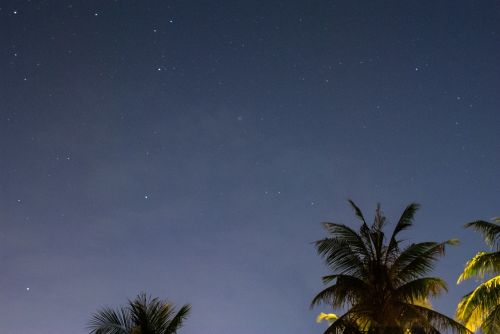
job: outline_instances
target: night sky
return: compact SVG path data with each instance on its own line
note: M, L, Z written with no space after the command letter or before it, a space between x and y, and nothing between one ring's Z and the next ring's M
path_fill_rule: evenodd
M441 241L458 236L462 245L450 248L433 273L449 282L449 293L433 303L436 309L452 317L459 298L474 285L474 281L456 286L455 282L467 259L485 247L479 235L462 227L467 221L500 216L500 3L496 1L246 1L238 0L216 1L5 1L0 2L0 332L8 334L85 333L90 315L104 305L119 306L142 291L181 304L192 303L192 314L180 334L321 333L327 325L315 323L316 314L329 308L308 309L311 300L323 287L320 276L329 273L311 243L325 236L321 221L334 221L359 226L346 200L351 197L371 220L378 201L392 223L412 200L421 204L414 228L403 235L410 241Z

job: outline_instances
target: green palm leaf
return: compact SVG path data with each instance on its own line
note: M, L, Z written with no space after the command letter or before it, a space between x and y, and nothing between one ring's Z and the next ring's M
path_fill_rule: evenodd
M467 263L462 273L459 277L457 284L461 282L470 278L483 279L487 275L491 275L500 272L500 252L491 253L483 252L479 252L469 261Z
M496 334L500 333L500 305L496 305L490 313L483 322L481 327L484 334Z
M467 263L462 273L458 279L457 284L467 279L472 278L483 279L488 276L491 277L480 284L471 292L463 297L457 307L456 317L472 330L480 329L485 334L495 334L499 332L500 316L500 242L500 230L499 219L495 219L492 223L480 220L466 224L466 227L470 227L484 235L485 242L491 247L496 248L497 252L479 252Z
M474 291L463 297L457 308L456 316L459 320L464 322L469 328L476 328L480 327L482 322L487 318L492 309L499 305L500 297L500 276L496 276L479 285Z

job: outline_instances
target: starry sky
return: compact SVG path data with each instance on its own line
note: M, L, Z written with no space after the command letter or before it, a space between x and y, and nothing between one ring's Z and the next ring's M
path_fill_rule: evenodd
M476 251L485 249L480 236L462 227L466 222L500 215L500 4L496 1L384 1L328 0L126 1L20 1L5 0L0 3L0 328L2 334L87 333L86 326L92 313L104 305L119 306L142 291L182 304L192 303L192 314L181 333L301 334L322 332L326 325L314 323L316 314L329 308L308 309L312 297L323 288L320 277L328 272L311 243L325 236L320 221L333 221L358 226L346 200L351 197L371 219L378 201L392 223L412 200L422 204L414 228L403 236L410 241L439 241L457 237L462 245L450 248L433 273L447 279L450 293L434 301L435 309L452 316L457 302L475 283L454 284L464 264Z

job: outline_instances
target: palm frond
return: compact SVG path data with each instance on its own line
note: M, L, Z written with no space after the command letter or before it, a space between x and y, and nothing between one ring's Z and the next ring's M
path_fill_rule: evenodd
M327 284L331 282L341 275L342 274L333 274L331 275L327 275L322 277L322 280L323 284Z
M467 327L474 328L480 327L481 323L485 320L490 311L494 308L499 305L500 297L500 275L495 277L494 277L481 284L473 291L462 298L457 308L456 315L457 319L465 323Z
M457 283L458 284L467 279L472 278L483 279L487 275L493 274L500 273L500 252L489 253L487 252L479 252L469 261L467 262L465 267L462 273L459 277Z
M499 226L500 219L496 218L493 222L489 222L481 220L471 222L465 225L466 228L471 228L479 232L483 235L484 239L488 246L492 248L499 243L500 239L500 224Z
M175 310L173 305L167 301L161 300L157 298L153 298L141 292L134 300L129 300L127 306L121 308L116 311L110 308L105 308L94 314L88 326L91 334L134 334L143 333L174 334L182 325L189 313L190 309L189 305L183 305L175 315Z
M448 329L457 334L472 334L472 331L471 331L463 325L455 320L443 314L436 311L423 306L412 304L401 305L407 310L411 310L422 315L426 322L421 322L417 325L423 326L429 328L433 328L439 331L439 332L448 330Z
M397 277L398 281L403 283L416 278L420 277L433 269L438 257L444 255L446 245L454 245L459 244L457 240L453 239L441 243L433 242L425 242L413 244L410 245L402 251L399 257L397 257L392 266L391 271L393 275Z
M411 203L406 207L398 221L397 225L394 229L390 239L386 254L386 261L398 251L399 247L398 248L399 243L397 237L399 233L407 229L412 226L415 213L420 207L420 205L416 203Z
M324 258L328 266L335 269L341 273L348 274L355 273L362 274L363 268L363 261L357 252L353 251L352 246L346 240L339 238L327 238L315 242L318 254Z
M166 301L160 301L154 304L152 308L148 310L150 314L150 319L152 323L156 329L159 333L166 333L166 329L167 329L170 323L172 317L174 313L174 309L173 305Z
M144 293L140 293L134 300L129 300L129 307L131 315L131 318L135 326L140 328L142 332L147 332L152 331L157 329L158 325L155 321L151 318L157 308L157 305L159 301L157 298L152 299Z
M353 319L352 313L348 311L348 312L341 316L336 319L327 329L323 334L364 334L365 332L360 324L359 325L354 317Z
M434 277L426 277L424 278L416 279L409 282L397 288L394 293L398 300L402 300L409 303L413 303L426 300L429 297L435 297L442 293L447 291L447 284L443 279Z
M351 302L365 293L370 287L357 277L349 275L336 275L334 284L324 289L315 296L311 303L311 308L322 303L329 305L335 308L340 308Z
M107 307L102 309L93 315L89 323L88 328L91 334L128 334L132 326L130 319L130 314L127 308L122 308L115 310Z
M383 257L385 236L383 231L383 227L385 223L386 218L382 214L380 204L377 204L376 212L373 224L371 226L369 235L371 244L373 247L373 255L372 260L375 262L380 263L383 261Z
M360 208L355 204L353 200L349 199L348 200L348 201L353 209L357 218L364 224L367 225L363 214Z
M182 327L184 320L186 319L190 312L191 308L191 306L187 304L184 304L179 310L175 316L170 320L166 329L162 334L175 334L180 327Z
M481 328L483 333L486 334L496 334L500 333L500 304L498 304L489 314L483 322Z
M355 231L351 228L343 224L339 224L326 222L323 223L325 228L333 237L342 239L347 242L354 253L357 253L364 257L369 257L370 255L369 250L367 246L361 236Z

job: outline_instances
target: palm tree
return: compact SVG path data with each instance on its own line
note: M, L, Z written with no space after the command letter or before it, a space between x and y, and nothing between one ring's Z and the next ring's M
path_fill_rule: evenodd
M463 297L458 306L456 314L457 319L461 321L470 329L474 331L480 329L485 334L491 334L500 333L500 223L500 218L496 218L492 222L482 221L477 221L466 224L466 227L470 227L482 234L487 244L494 251L490 252L478 252L472 259L467 262L463 271L458 280L457 284L470 278L475 278L482 281L486 277L491 277L480 284L471 292Z
M190 311L190 305L187 304L182 306L176 314L173 305L168 302L149 297L145 293L141 293L133 300L129 300L127 305L115 310L107 307L102 309L93 315L88 327L91 334L175 334L182 325Z
M319 293L312 301L311 307L322 303L346 311L328 327L325 334L376 334L431 333L436 334L443 330L450 330L454 333L471 333L465 327L456 321L432 309L428 300L447 290L447 285L442 279L435 277L424 277L433 267L439 256L444 255L445 246L457 244L458 240L449 240L441 243L433 242L414 243L403 246L402 241L398 239L399 233L412 226L414 215L420 205L413 203L407 206L388 240L383 231L386 221L378 205L373 224L369 226L359 208L350 199L349 201L361 225L358 232L346 225L328 222L323 224L330 236L315 243L317 250L333 273L322 278L325 284L333 283Z

